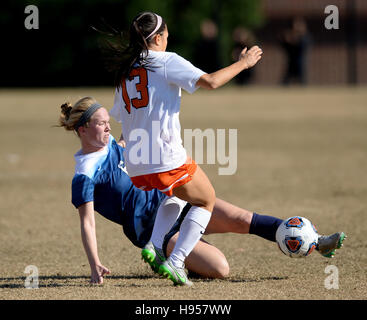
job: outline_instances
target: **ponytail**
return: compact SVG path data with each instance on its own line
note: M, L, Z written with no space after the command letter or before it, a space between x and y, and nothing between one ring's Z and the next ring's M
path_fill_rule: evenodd
M131 71L135 64L142 66L148 69L152 67L148 58L148 50L149 44L152 40L154 34L162 34L166 26L165 21L159 16L151 12L143 12L136 16L131 24L127 35L116 29L109 27L111 32L107 33L103 33L110 38L104 40L104 46L102 47L102 51L104 58L107 71L114 73L114 84L116 88L119 88L121 84L121 80L128 78Z
M85 97L77 101L74 105L67 102L61 105L61 113L59 119L59 127L64 127L68 131L73 131L77 132L77 126L84 112L94 104L96 104L96 100L91 97Z

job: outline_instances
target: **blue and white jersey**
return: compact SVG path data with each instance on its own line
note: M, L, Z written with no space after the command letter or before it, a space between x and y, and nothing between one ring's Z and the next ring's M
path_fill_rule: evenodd
M132 183L125 169L125 161L123 155L124 148L118 145L114 138L110 136L109 144L101 151L87 154L83 154L81 150L77 152L74 156L76 162L74 179L72 181L72 203L77 208L83 204L92 201L94 202L94 209L103 216L108 219L123 226L124 233L137 247L142 247L149 241L154 223L156 213L160 204L166 196L157 190L153 190L149 192L143 191L135 187Z

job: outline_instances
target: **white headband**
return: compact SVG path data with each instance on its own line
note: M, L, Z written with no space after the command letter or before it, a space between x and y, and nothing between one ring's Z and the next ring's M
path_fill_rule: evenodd
M155 28L149 35L150 36L148 36L144 39L147 40L153 35L154 35L161 26L162 24L162 17L154 13L157 19L157 24Z

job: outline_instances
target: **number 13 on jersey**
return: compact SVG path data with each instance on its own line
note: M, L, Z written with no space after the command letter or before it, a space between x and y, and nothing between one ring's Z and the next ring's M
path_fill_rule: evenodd
M132 81L136 77L140 78L136 84L136 91L140 94L140 98L134 98L130 100L126 87L126 79L123 79L121 83L122 91L122 96L125 104L125 108L130 115L131 111L131 104L135 109L146 107L149 102L148 83L147 70L142 67L138 67L140 68L135 68L131 70L128 80Z

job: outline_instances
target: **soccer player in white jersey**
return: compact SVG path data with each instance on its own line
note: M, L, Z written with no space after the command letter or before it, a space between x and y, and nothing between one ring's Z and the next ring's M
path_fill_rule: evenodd
M182 88L192 94L197 88L215 89L225 84L243 70L254 66L261 58L262 50L256 46L242 51L237 62L210 75L195 67L188 61L173 52L166 52L168 35L168 28L162 17L154 13L144 12L135 17L130 26L128 46L110 57L119 58L115 80L116 90L114 106L110 113L118 121L122 123L122 135L126 142L125 160L128 173L135 186L144 190L157 189L169 196L173 195L193 205L181 224L178 240L168 259L160 267L158 272L179 285L192 285L184 270L184 261L204 233L210 219L215 201L215 191L206 175L196 163L188 157L181 141L179 115ZM177 219L179 212L175 214L158 215L153 230L152 241L157 255L162 256L163 239Z

